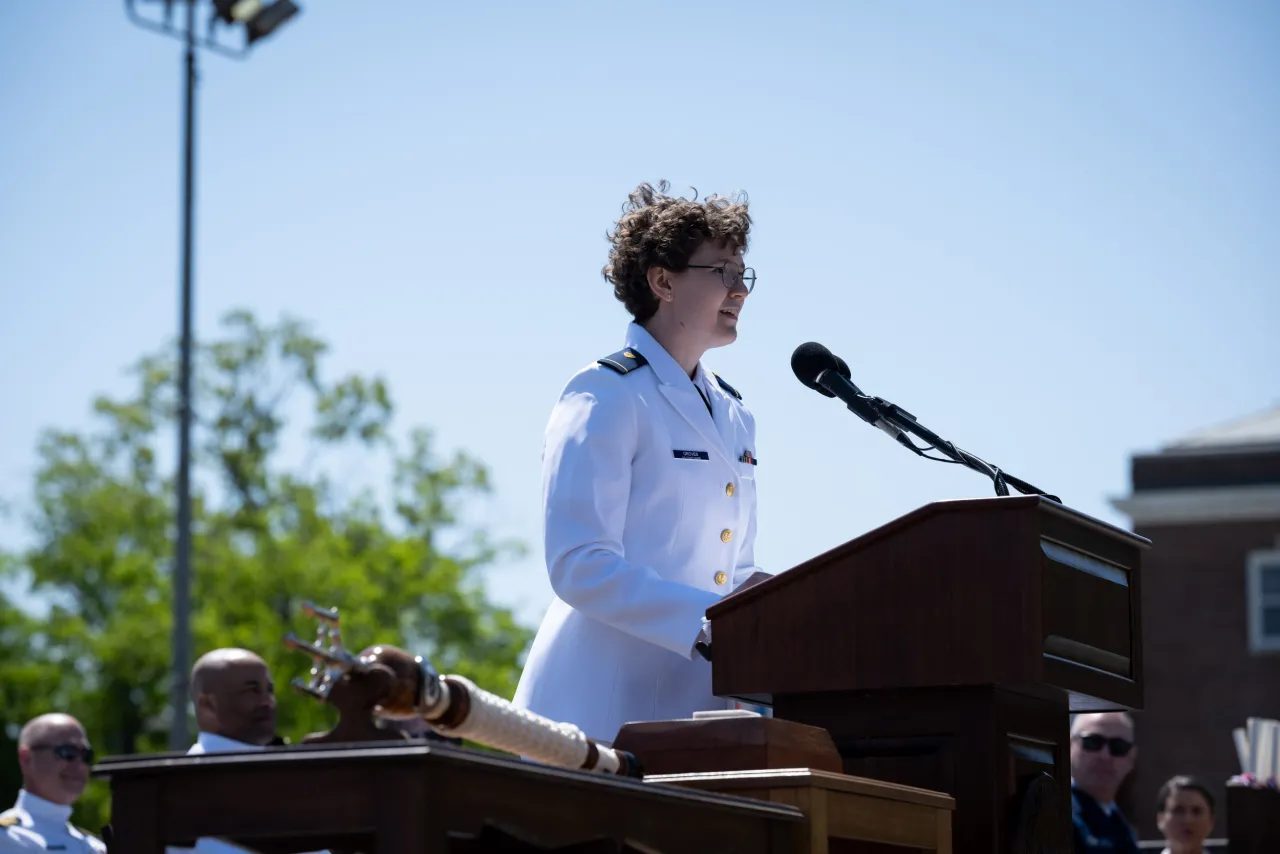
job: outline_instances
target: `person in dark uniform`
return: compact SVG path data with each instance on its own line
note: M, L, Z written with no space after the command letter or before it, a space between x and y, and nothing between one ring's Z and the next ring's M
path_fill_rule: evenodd
M1072 779L1072 813L1074 846L1076 853L1107 852L1111 854L1137 854L1138 848L1134 831L1115 803L1116 793L1133 768L1136 756L1133 721L1127 713L1113 712L1077 715L1071 726L1070 760Z

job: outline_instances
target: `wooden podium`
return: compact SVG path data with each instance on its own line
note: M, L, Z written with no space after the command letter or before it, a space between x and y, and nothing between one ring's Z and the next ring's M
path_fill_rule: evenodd
M714 638L713 693L772 706L775 717L828 729L848 774L948 793L955 798L954 840L957 853L1071 852L1068 711L1141 709L1143 698L1139 563L1150 541L1037 496L935 502L710 607Z
M794 806L545 766L512 757L437 743L398 744L383 741L357 745L322 745L274 748L248 753L111 757L94 766L94 775L109 778L113 802L109 848L111 854L163 854L168 845L190 847L198 837L220 837L262 854L328 851L368 854L513 854L517 852L561 852L565 854L798 854L804 815Z
M1229 854L1272 854L1280 850L1280 791L1228 785L1226 792L1226 820Z

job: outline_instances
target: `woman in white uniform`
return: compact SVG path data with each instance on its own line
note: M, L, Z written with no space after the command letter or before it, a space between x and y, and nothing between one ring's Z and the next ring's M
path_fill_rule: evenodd
M701 363L705 351L736 341L740 314L755 283L755 272L743 265L751 222L745 201L712 196L700 202L666 196L666 183L636 188L609 238L612 246L603 274L634 319L627 328L623 350L590 363L570 379L553 410L546 431L543 452L545 559L555 596L532 645L513 703L552 719L575 723L590 737L609 744L625 722L686 718L696 711L729 708L732 703L712 695L710 665L698 649L711 639L704 611L758 570L754 563L757 454L754 419L736 390Z

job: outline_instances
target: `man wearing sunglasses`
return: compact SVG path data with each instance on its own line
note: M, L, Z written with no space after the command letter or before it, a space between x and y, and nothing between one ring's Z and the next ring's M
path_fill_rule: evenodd
M1137 854L1136 837L1131 827L1116 805L1115 800L1119 788L1133 768L1137 752L1134 742L1134 723L1127 713L1110 712L1077 715L1071 724L1070 761L1072 777L1072 814L1076 852L1110 852L1114 854Z
M82 725L68 714L51 713L36 717L25 725L19 734L17 754L24 784L14 807L0 814L0 853L38 851L60 851L75 854L107 851L101 841L69 823L72 808L87 786L93 753Z

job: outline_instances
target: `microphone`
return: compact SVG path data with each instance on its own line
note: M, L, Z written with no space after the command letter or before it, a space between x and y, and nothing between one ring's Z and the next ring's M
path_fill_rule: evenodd
M851 380L848 365L824 346L815 342L808 342L797 347L792 356L791 365L796 377L806 386L828 397L837 397L852 411L866 422L880 429L917 455L936 461L957 463L992 478L997 495L1006 496L1010 485L1027 495L1039 495L1061 504L1061 499L1007 473L946 441L919 423L915 417L896 405L880 398L867 396ZM929 445L924 448L916 447L906 433L914 433ZM950 459L930 456L925 451L936 450Z
M848 380L851 378L851 372L849 367L845 361L840 357L834 354L830 354L835 361L836 369L840 376ZM807 385L827 397L833 398L837 396L820 385L802 380ZM792 364L794 371L796 365L794 354Z
M799 346L792 354L791 365L794 373L803 384L829 397L837 397L852 411L868 423L880 429L906 447L916 450L900 428L883 417L877 409L874 401L863 393L850 379L850 372L846 363L824 346L815 342L809 342Z

